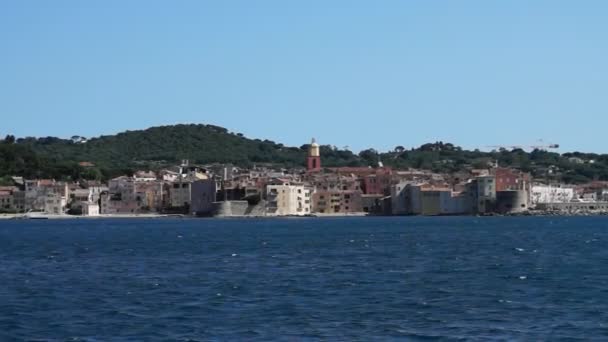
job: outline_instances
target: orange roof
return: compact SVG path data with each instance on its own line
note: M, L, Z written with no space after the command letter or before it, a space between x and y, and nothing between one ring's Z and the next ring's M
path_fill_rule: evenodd
M38 181L39 186L51 186L55 184L54 180L48 179L42 179Z

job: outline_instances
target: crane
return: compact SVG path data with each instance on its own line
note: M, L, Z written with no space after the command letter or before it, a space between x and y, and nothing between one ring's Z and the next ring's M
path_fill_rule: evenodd
M549 143L545 144L541 138L538 145L500 145L486 146L487 148L502 149L500 148L507 149L519 149L526 150L524 149L537 150L546 151L559 149L560 145L558 144L553 143Z

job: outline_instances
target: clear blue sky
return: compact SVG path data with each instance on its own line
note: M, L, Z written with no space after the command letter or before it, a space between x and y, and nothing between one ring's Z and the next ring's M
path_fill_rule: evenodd
M505 1L434 1L430 0L336 1L249 1L132 1L0 1L0 135L69 137L73 135L96 136L164 124L185 123L212 123L255 138L266 138L298 147L315 135L320 143L351 147L354 151L369 147L384 150L400 145L411 147L439 139L470 148L501 144L533 144L539 139L562 144L562 151L582 150L608 153L604 133L608 126L608 1L513 0Z

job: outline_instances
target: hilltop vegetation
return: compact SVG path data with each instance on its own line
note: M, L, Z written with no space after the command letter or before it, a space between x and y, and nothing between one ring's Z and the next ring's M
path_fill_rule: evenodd
M221 127L211 125L193 124L155 127L144 130L128 131L114 135L97 137L84 142L74 139L62 139L53 137L17 139L8 135L0 145L0 176L18 175L31 178L38 177L47 177L59 179L98 179L103 180L138 169L155 169L178 163L184 159L200 164L219 162L248 167L254 164L271 164L281 167L303 167L308 146L291 147L268 140L250 139ZM580 183L595 180L608 180L608 155L577 153L561 154L537 150L528 153L519 149L487 152L466 150L449 143L437 142L410 149L398 145L393 151L381 152L369 149L356 154L327 145L320 146L324 166L376 166L380 160L384 165L399 168L415 168L443 172L455 172L470 168L485 168L497 162L501 166L513 166L532 173L534 177L570 183ZM80 166L80 162L94 163L94 167Z

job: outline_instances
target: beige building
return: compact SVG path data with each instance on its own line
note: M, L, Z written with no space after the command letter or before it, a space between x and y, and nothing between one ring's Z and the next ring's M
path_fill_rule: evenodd
M285 184L277 185L267 185L267 206L266 214L269 216L301 216L311 214L311 189L308 188L302 185L291 185L288 183Z
M314 193L313 198L313 212L321 214L342 214L359 213L364 212L362 205L362 192L358 190L335 190L329 191L321 190Z
M82 215L85 216L99 216L100 214L100 208L98 204L96 203L83 203L82 206Z
M44 212L48 214L60 215L65 213L67 202L66 198L56 193L50 193L46 195L44 204L45 204L44 208Z

